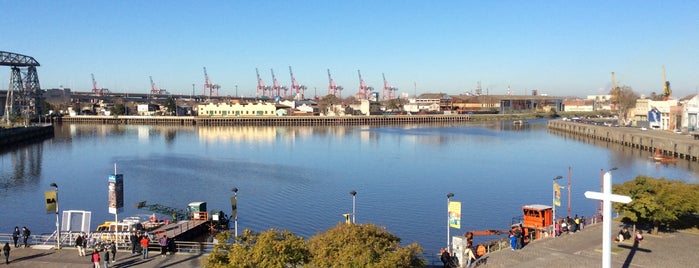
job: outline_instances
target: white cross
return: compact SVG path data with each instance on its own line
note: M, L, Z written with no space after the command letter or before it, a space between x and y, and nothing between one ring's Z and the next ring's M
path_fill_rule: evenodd
M606 172L603 177L603 193L587 191L584 194L586 198L591 199L602 200L603 204L603 251L602 268L611 268L611 231L612 225L611 206L611 202L615 202L627 204L633 200L628 196L612 194L611 189L611 176L610 172Z

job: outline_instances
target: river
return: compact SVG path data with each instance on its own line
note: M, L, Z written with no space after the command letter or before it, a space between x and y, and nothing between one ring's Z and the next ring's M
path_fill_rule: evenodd
M640 174L697 183L697 163L681 160L675 165L657 165L649 160L650 153L638 150L547 131L545 120L535 120L524 126L515 126L510 122L458 123L431 125L282 127L256 126L186 127L164 126L65 124L56 126L56 137L38 143L0 150L0 233L10 233L14 226L28 226L35 234L52 232L55 228L55 215L45 212L43 193L55 182L59 187L60 210L87 210L92 212L92 230L101 222L114 219L107 206L107 177L115 171L124 175L124 210L119 217L151 214L134 206L135 202L144 201L182 208L195 201L206 201L209 210L222 210L230 214L231 188L237 187L239 229L262 231L272 228L287 229L306 238L344 221L342 214L352 212L352 191L356 191L356 223L376 223L401 238L403 244L417 242L430 252L446 245L447 193L454 193L452 200L462 202L462 229L450 229L451 235L459 235L469 230L503 229L508 227L513 217L521 217L521 206L529 204L552 204L552 178L563 176L559 183L567 187L569 167L571 172L571 215L594 215L598 203L584 198L583 193L589 190L600 191L600 170L618 167L613 173L614 184L630 180ZM567 189L562 191L562 206L557 208L557 216L567 216Z

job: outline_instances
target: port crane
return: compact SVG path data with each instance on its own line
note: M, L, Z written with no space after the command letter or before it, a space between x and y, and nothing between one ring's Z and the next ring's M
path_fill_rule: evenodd
M329 69L327 69L329 82L328 91L328 95L334 95L339 98L342 99L342 95L341 90L342 92L343 88L344 87L336 85L335 81L332 79L331 74Z
M209 98L211 98L215 89L216 93L215 97L216 96L219 97L219 93L220 85L213 83L210 79L207 72L206 67L203 67L204 72L205 76L205 81L203 87L203 95L206 96L207 94L207 88L209 92L208 94Z
M258 82L256 94L257 97L263 97L267 96L269 90L270 91L271 91L269 86L266 86L264 82L260 76L258 68L255 68L257 76L257 82Z
M671 99L669 98L672 92L672 91L670 87L670 82L666 80L665 68L663 64L662 66L663 84L663 91L662 96L663 94L663 100L667 100Z
M292 91L292 94L296 94L296 99L300 100L304 99L305 91L308 88L304 85L299 85L294 76L291 65L290 67L289 65L289 70L291 78L291 85L290 87Z
M383 89L383 99L394 99L396 98L395 93L398 89L395 87L390 86L390 85L386 79L384 73L382 73L383 80L384 84Z
M150 81L151 85L151 89L150 94L157 94L155 95L167 94L167 92L165 89L161 89L157 87L155 83L153 81L152 76L149 76Z
M373 87L369 87L362 78L360 70L356 70L358 71L359 81L360 82L359 89L357 96L358 99L368 99L370 92L371 92L375 89Z
M94 76L94 74L91 74L92 82L93 86L92 93L99 95L103 95L105 93L109 93L109 90L105 88L98 88L97 86L97 82Z
M272 93L275 94L274 97L279 97L283 96L281 94L282 89L284 92L283 98L284 97L286 97L288 89L286 86L282 86L276 78L274 72L272 68L271 70L270 68L273 81L272 89Z

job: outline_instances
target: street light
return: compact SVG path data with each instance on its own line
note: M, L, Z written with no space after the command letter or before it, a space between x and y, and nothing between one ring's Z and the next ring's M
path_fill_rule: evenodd
M57 236L56 237L57 249L60 249L60 229L59 214L58 195L58 185L55 183L51 183L50 186L55 188L56 194L56 213L55 211L56 217L56 232Z
M555 188L556 182L554 181L562 179L562 176L558 176L554 178L553 179L553 195L552 204L553 202L552 215L552 222L554 229L554 238L555 236L555 231L556 207L556 190Z
M355 216L356 200L356 196L357 192L353 190L349 193L352 195L352 223L355 223Z
M450 198L454 196L454 194L452 193L448 193L447 196L447 212L448 210L447 217L447 251L451 250L450 249L450 232L449 213L449 209Z
M231 189L234 193L234 197L232 201L233 205L232 206L232 211L234 219L234 236L237 237L238 233L237 213L237 195L238 189L239 188L235 187Z

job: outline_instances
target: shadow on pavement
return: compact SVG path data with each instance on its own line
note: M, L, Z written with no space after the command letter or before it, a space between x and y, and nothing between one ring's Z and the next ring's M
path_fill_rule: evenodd
M41 257L46 256L53 254L53 252L44 252L46 253L42 253L31 255L29 255L14 259L11 261L15 262L19 261L32 259Z
M633 245L633 246L622 245L618 245L618 247L623 248L630 249L629 253L626 258L622 267L627 268L631 266L631 263L637 251L642 251L640 252L649 253L653 251L648 249L639 248L639 242L635 241Z
M178 264L186 262L191 260L196 259L202 256L202 254L196 254L198 255L193 255L188 258L183 259L176 262L171 263L160 267L167 267L174 266Z

